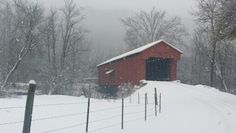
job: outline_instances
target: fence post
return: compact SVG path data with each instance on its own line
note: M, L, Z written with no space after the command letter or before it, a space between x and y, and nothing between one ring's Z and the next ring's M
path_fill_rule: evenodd
M154 99L155 97L154 101L155 99L155 116L157 116L157 91L155 87L154 91L155 89Z
M86 126L86 132L88 132L88 129L89 119L90 105L90 96L89 94L88 99L87 111L87 115Z
M122 92L122 111L121 124L121 129L123 129L124 115L124 95L123 97L124 94Z
M161 96L161 92L159 95L159 113L161 113L161 105L162 107L161 103L162 101Z
M129 98L130 98L129 101L130 99L130 103L132 103L132 99L131 94Z
M138 91L138 104L140 104L140 95Z
M147 93L145 93L145 122L147 118Z
M24 122L23 129L23 133L30 133L31 124L32 114L33 109L34 97L36 86L36 82L34 80L30 80L29 83L29 88L27 96L25 111Z

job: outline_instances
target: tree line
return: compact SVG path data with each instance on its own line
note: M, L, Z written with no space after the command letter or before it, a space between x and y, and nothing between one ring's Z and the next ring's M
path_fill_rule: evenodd
M192 78L193 82L205 82L205 84L215 87L217 87L224 91L228 92L235 91L236 67L236 47L235 43L236 31L236 8L235 10L236 5L236 1L232 0L197 0L198 6L197 4L198 10L194 13L197 23L197 27L194 32L192 41L193 43L193 67L192 71L195 76Z
M46 85L47 93L51 94L56 93L61 93L64 89L73 88L74 84L79 77L80 71L85 68L81 58L87 54L89 50L88 43L88 39L86 38L87 30L83 25L84 16L82 12L82 8L76 5L73 0L66 0L63 8L60 9L52 8L46 11L41 5L35 2L24 0L14 0L10 1L1 1L0 14L0 57L1 87L1 91L11 83L18 82L26 82L31 79L34 79L41 82Z

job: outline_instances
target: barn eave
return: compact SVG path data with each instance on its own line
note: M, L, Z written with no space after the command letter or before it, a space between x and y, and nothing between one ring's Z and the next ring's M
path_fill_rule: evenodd
M140 53L153 46L158 44L162 42L166 43L166 44L177 51L181 54L183 53L182 51L173 45L163 40L159 40L154 42L153 42L140 47L125 53L118 56L114 57L99 64L96 66L98 67L102 66L106 64L111 63L115 61L121 60L133 55Z

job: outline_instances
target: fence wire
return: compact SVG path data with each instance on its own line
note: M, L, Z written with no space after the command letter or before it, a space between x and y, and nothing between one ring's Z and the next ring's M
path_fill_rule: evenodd
M94 129L89 131L91 133L95 132L109 128L117 126L120 126L121 124L121 122L117 123L119 122L112 124L99 128ZM124 121L124 123L128 123L135 122L138 120L142 120L145 118L141 117L137 117L139 118L136 118ZM146 116L149 117L154 114L150 114Z
M84 122L82 123L76 124L64 127L53 129L41 132L43 133L47 133L60 131L73 128L81 126L87 124Z
M78 113L75 113L58 115L32 119L32 122L42 121L46 120L55 119L64 118L82 115L88 113L86 112L82 112ZM67 103L61 103L41 104L36 104L32 107L48 107L61 106L74 105L78 105L87 104L87 102L69 102ZM55 132L59 131L73 128L85 125L86 123L84 122L82 123L80 123L67 126L58 128L52 129L45 131L41 132L44 133ZM119 117L121 117L121 113L114 115L100 119L94 120L89 122L89 124L94 124L100 122L105 121ZM90 113L95 113L113 110L116 110L121 109L121 104L120 106L116 106L112 107L99 109L95 110L91 110ZM127 105L125 104L124 108L132 108L141 107L145 105L144 103L135 104L128 100L130 99L126 98L125 100L126 102L130 102L131 103ZM89 131L90 132L96 132L104 129L109 128L116 126L121 125L121 122L117 122L117 123L112 124L99 128ZM9 107L2 107L1 106L0 111L3 110L20 109L24 109L26 107L24 106L11 106ZM10 122L0 123L0 126L8 125L19 124L25 122L22 120L18 121L16 121ZM146 112L143 110L141 111L130 112L126 112L125 111L124 116L130 116ZM111 101L91 101L91 103L115 103L120 104L120 101L113 102ZM137 118L123 121L125 122L123 123L128 123L138 121L136 120L143 119L144 121L144 117L139 117ZM154 113L150 114L148 114L149 112L154 111L154 106L152 109L148 109L147 112L147 117L150 117L152 114L154 117ZM140 102L143 98L144 100L144 97L140 97ZM153 97L148 97L148 99L151 98L155 98ZM137 99L132 99L135 101L137 101ZM150 104L155 104L153 103L147 103Z
M55 119L69 117L76 116L88 113L86 112L82 112L78 113L65 114L61 115L51 116L40 118L38 118L32 119L32 122L46 120L51 119ZM121 107L122 106L118 106L114 107L106 108L95 110L90 111L90 113L94 113L101 112L105 111L112 110L120 109ZM0 126L7 125L17 124L25 122L22 120L18 121L16 121L10 122L0 123Z
M52 106L50 107L58 106L73 105L87 104L87 102L71 102L67 103L58 103L44 104L36 104L32 107L49 107ZM26 107L24 106L9 106L7 107L1 107L0 110L15 109L23 109ZM109 101L92 101L94 102L90 102L93 103L109 103Z
M0 126L8 125L19 124L25 122L23 121L12 121L14 122L10 122L0 123Z

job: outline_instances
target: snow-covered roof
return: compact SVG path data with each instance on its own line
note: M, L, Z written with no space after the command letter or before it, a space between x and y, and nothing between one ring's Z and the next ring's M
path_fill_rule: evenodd
M98 67L105 64L121 59L127 57L141 52L155 45L161 43L159 42L163 42L165 43L176 50L181 53L183 53L183 52L171 44L163 40L160 40L153 42L140 47L125 53L118 56L114 57L99 64L96 66Z

